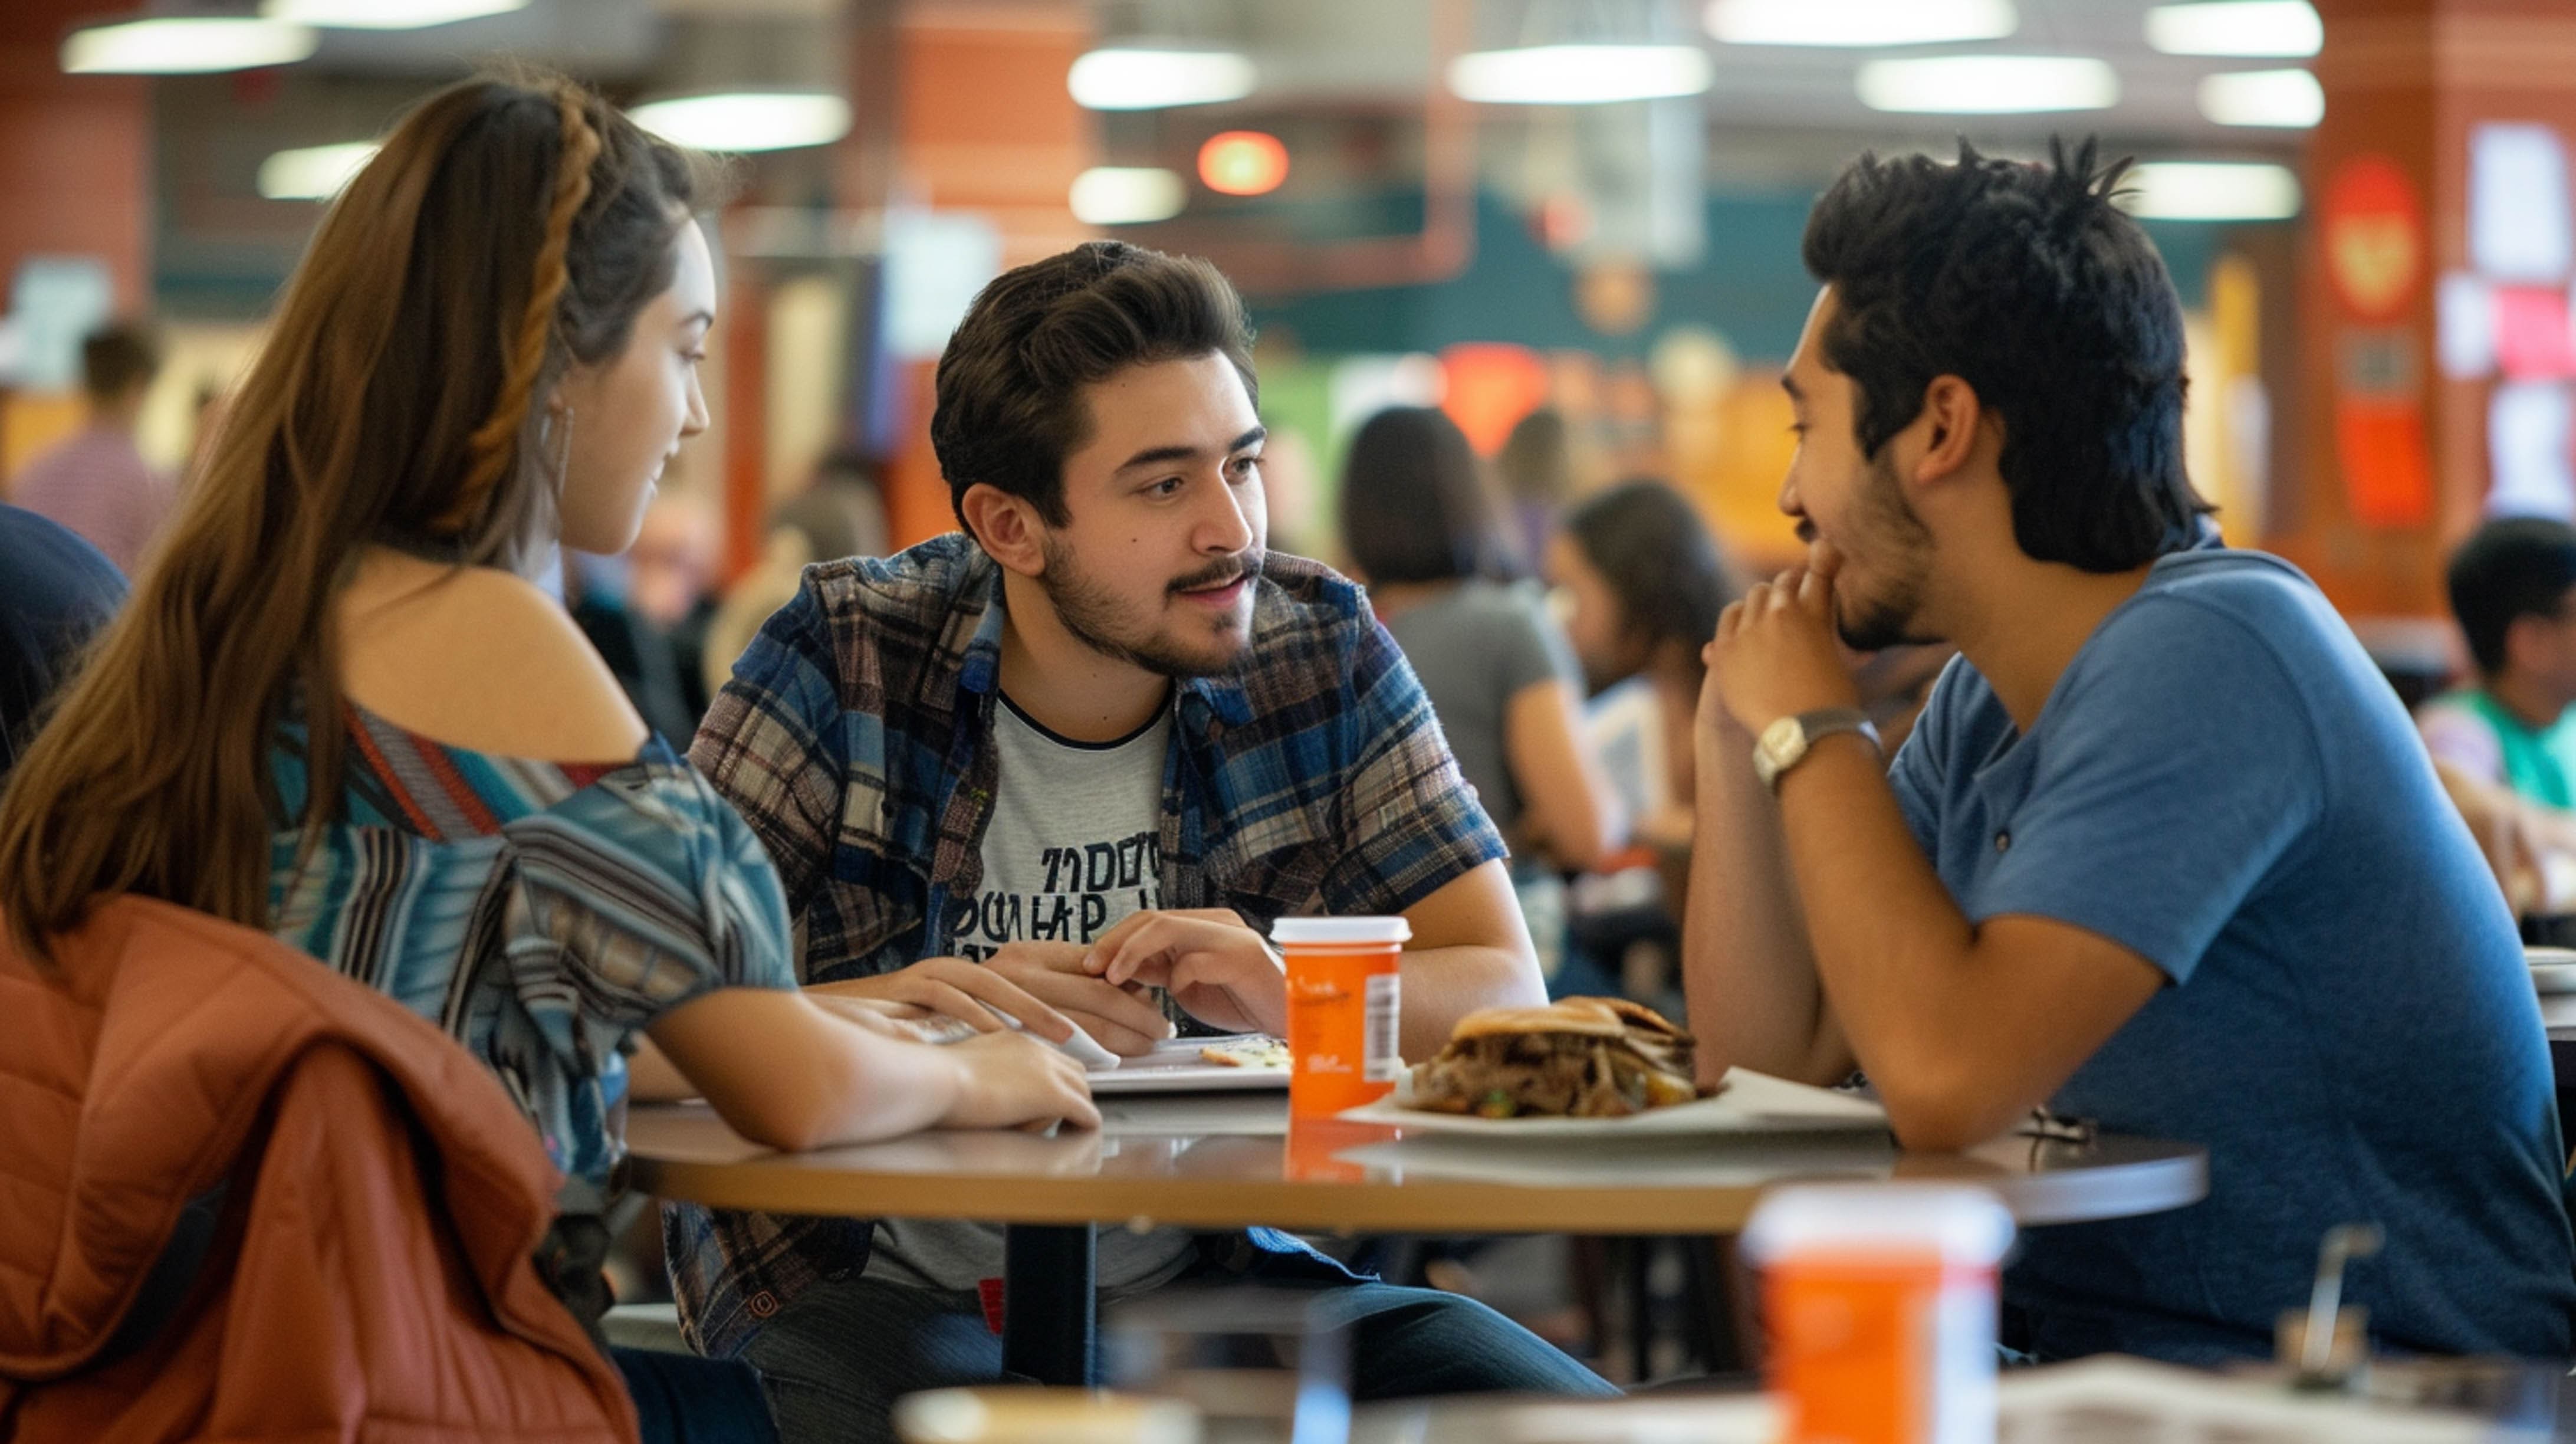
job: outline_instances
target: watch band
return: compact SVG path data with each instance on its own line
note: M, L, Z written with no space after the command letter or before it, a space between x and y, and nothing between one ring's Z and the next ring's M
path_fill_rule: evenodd
M1757 773L1768 789L1777 794L1780 779L1807 757L1817 741L1837 733L1850 732L1864 736L1874 749L1884 751L1876 727L1861 710L1850 708L1827 708L1800 714L1771 723L1757 741L1754 759Z

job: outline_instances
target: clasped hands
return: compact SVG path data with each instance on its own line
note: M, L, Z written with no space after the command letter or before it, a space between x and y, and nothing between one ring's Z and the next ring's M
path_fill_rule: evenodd
M982 1033L1003 1030L1003 1014L1036 1036L1062 1043L1077 1027L1115 1054L1140 1057L1174 1032L1149 990L1163 988L1193 1017L1219 1030L1285 1033L1285 985L1281 965L1263 937L1229 909L1139 911L1087 944L1045 941L1007 942L982 964L956 957L933 957L878 976L810 985L808 994L875 1027L868 1014L895 1024L926 1016L953 1018Z
M1703 732L1736 730L1755 738L1774 721L1816 710L1857 707L1858 693L1840 647L1833 590L1840 558L1821 546L1811 565L1790 568L1753 587L1722 612L1714 637L1701 653L1708 669L1700 700L1698 724Z

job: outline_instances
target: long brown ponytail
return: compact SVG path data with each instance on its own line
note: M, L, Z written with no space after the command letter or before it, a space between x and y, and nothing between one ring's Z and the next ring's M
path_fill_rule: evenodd
M259 927L267 925L276 836L300 822L309 849L340 795L344 747L331 601L364 547L376 543L458 563L530 568L554 536L557 478L538 460L541 401L572 362L601 363L625 347L637 312L671 282L676 231L696 191L697 164L568 81L472 80L436 94L411 111L325 216L179 515L0 795L0 909L12 939L35 956L106 894L137 892ZM306 718L309 808L289 819L271 773L273 751L291 714Z

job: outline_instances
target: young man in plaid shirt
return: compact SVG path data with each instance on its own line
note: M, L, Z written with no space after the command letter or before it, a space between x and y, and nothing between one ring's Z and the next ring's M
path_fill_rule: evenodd
M1141 1054L1182 1024L1284 1033L1284 975L1263 933L1286 913L1403 914L1414 934L1402 964L1404 1052L1427 1057L1470 1010L1543 1000L1535 960L1502 863L1504 846L1461 779L1413 674L1354 586L1316 563L1267 552L1257 392L1242 302L1210 265L1096 241L1002 276L980 296L941 359L932 437L963 528L891 559L819 565L746 653L698 736L692 757L765 839L803 924L807 984L916 1005L991 1029L995 1009L1058 1041L1077 1028L1119 1054ZM1001 1352L978 1295L1002 1270L998 1227L942 1221L837 1221L674 1210L670 1243L686 1327L701 1351L746 1358L765 1374L787 1440L884 1438L892 1399L915 1389L995 1380ZM1362 1398L1498 1389L1608 1392L1596 1376L1471 1300L1361 1281L1275 1232L1213 1237L1163 1230L1101 1238L1097 1279L1109 1298L1235 1278L1322 1288L1354 1324L1354 1386Z

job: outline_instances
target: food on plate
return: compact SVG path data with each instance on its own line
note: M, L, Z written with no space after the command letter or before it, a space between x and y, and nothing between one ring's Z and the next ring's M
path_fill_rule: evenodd
M1410 1108L1497 1118L1525 1116L1618 1117L1695 1099L1694 1039L1651 1009L1623 999L1570 996L1548 1006L1486 1009L1461 1018L1441 1053L1412 1070Z
M1254 1035L1227 1039L1208 1044L1199 1050L1200 1059L1211 1064L1247 1068L1284 1069L1290 1065L1290 1053L1285 1043L1275 1038Z

